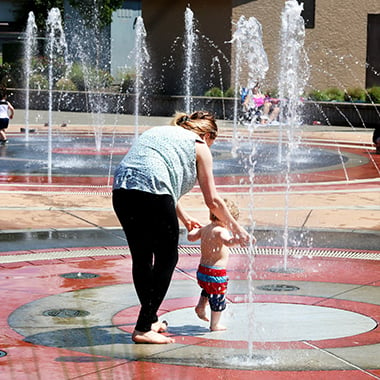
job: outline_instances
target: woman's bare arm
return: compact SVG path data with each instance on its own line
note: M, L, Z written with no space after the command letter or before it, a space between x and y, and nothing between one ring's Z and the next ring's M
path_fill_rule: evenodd
M213 162L211 152L209 148L206 144L196 143L197 161L197 169L198 181L203 194L204 200L207 206L214 215L220 220L227 225L228 229L236 236L240 244L244 246L248 244L250 240L250 236L244 228L239 225L230 213L223 200L218 194L216 188L212 171L213 167Z
M176 212L177 216L179 219L184 225L188 232L196 228L202 227L198 220L190 216L182 207L180 203L181 202L178 202L176 208Z

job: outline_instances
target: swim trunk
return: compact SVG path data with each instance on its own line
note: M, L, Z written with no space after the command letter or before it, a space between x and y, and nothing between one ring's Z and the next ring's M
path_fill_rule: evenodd
M203 266L205 265L199 265L197 273L197 278L199 286L203 289L201 295L208 298L209 300L210 307L212 311L221 311L225 309L226 305L225 294L227 290L228 278L226 274L226 269L222 268Z

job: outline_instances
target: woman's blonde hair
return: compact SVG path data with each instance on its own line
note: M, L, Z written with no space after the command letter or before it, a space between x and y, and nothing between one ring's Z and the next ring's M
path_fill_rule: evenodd
M182 112L177 112L174 117L171 123L173 125L177 125L192 131L196 133L201 137L207 133L210 133L210 137L214 140L217 136L218 132L218 128L215 119L214 115L206 111L196 111L189 115Z

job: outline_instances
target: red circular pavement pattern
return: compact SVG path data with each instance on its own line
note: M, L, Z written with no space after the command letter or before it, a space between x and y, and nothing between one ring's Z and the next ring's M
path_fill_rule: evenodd
M6 291L8 302L2 306L2 320L16 309L45 297L88 289L88 290L123 284L131 284L131 260L129 255L125 256L68 258L51 261L33 261L17 263L1 264L3 276L0 280L0 286L5 287L7 277L14 279ZM280 262L282 257L268 256L256 256L254 280L271 283L296 284L302 289L304 284L315 284L316 288L323 283L326 289L349 285L353 292L360 288L365 299L367 297L364 288L378 288L380 284L380 269L377 260L364 260L314 257L288 258L289 267L303 269L296 273L272 273L267 270ZM364 371L369 371L375 376L380 376L380 369L372 369L368 368L347 370L346 365L342 363L343 370L308 371L307 369L289 371L261 370L259 365L253 369L213 368L202 368L189 364L184 356L184 365L146 362L141 359L137 362L112 357L111 349L112 366L120 366L124 368L124 373L135 374L133 378L142 379L143 375L149 377L157 371L166 378L171 379L173 374L182 377L209 375L220 378L247 379L257 376L261 379L320 379L323 372L323 379L365 379ZM24 338L8 327L3 326L3 343L0 348L8 353L0 361L1 368L5 368L12 363L12 371L20 365L9 361L15 356L23 358L23 368L30 366L31 372L35 371L37 350L44 363L44 368L39 368L41 376L55 370L58 375L62 370L62 364L56 357L77 357L77 365L65 367L66 374L73 374L83 370L87 371L99 356L81 352L80 347L61 348L36 345L25 342ZM303 305L316 305L359 313L369 317L378 323L380 319L380 305L361 300L351 301L343 298L350 295L350 290L344 295L334 295L331 289L331 295L324 297L301 296L284 293L280 294L256 294L254 298L255 302L285 303ZM338 349L342 350L353 347L366 347L367 355L372 358L374 367L378 366L378 352L376 346L380 341L379 326L370 331L353 336L310 342L320 350ZM182 335L177 338L181 345L186 347L197 346L213 350L228 349L246 349L247 341L227 341ZM172 287L180 280L182 288L187 281L193 290L196 265L200 259L198 254L181 255L178 265L179 270L173 276ZM137 305L121 310L112 317L112 324L129 335L132 331L138 309ZM160 314L184 308L193 308L196 303L199 291L186 297L166 298L160 310ZM298 350L313 350L302 342L258 342L254 344L254 350L289 350L297 355ZM229 274L230 280L241 280L247 277L247 257L242 255L231 255ZM62 278L61 273L90 272L100 276L90 280L82 280ZM96 364L99 375L104 376L108 373L116 378L119 368L113 372L106 367L110 358L102 362L105 358ZM244 295L228 293L228 300L233 303L244 302ZM98 321L97 326L107 325L107 321ZM64 322L59 329L71 328ZM61 297L63 308L65 296ZM194 313L194 324L198 323ZM372 355L368 354L373 347ZM170 345L165 347L170 351ZM31 255L40 253L36 251ZM66 377L55 377L61 379Z

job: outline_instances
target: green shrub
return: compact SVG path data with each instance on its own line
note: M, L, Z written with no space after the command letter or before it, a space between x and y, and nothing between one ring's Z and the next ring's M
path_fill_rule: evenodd
M69 77L79 91L92 90L97 90L107 88L111 86L113 82L113 77L106 71L92 67L87 67L83 70L83 66L78 63L74 63L71 67L68 77Z
M32 74L30 78L29 84L29 88L32 89L48 89L49 87L49 82L47 78L44 75L40 74Z
M44 56L33 56L31 59L30 65L31 67L31 71L37 74L46 74L46 76L48 71L48 67L49 61L48 63L48 58Z
M223 95L222 91L221 89L217 87L214 87L205 92L205 96L212 97L222 97Z
M98 88L107 88L111 87L114 80L111 74L107 71L99 69L94 69L93 72L94 73L97 80L98 80L97 87Z
M308 94L309 99L316 101L328 101L327 95L322 91L318 90L313 90Z
M16 71L14 65L9 63L5 63L1 65L0 66L0 85L3 87L14 87L17 82L15 79L18 76Z
M235 93L234 89L230 87L230 88L227 89L224 94L225 97L235 97Z
M325 91L326 97L327 95L328 100L333 101L344 101L344 98L345 94L343 90L333 87L334 88L329 88L326 90Z
M380 87L376 86L371 88L370 88L366 91L368 92L367 99L368 102L379 103L380 103Z
M71 80L79 91L84 91L86 88L83 71L81 65L78 63L73 63L70 69L69 75L68 75L70 80Z
M225 91L223 92L220 88L216 87L213 87L205 92L204 96L213 97L234 97L235 95L235 93L233 88L229 88Z
M134 91L135 81L135 74L133 73L128 72L121 74L120 88L120 92L125 93L130 93Z
M314 90L309 93L309 98L316 101L344 101L345 94L344 91L334 87L322 91L318 90Z
M76 85L73 82L73 81L67 78L60 78L56 83L56 89L62 91L76 91L77 89Z
M346 101L357 101L364 102L366 99L366 93L364 89L360 88L356 87L358 88L351 88L346 90L345 97L344 97Z

